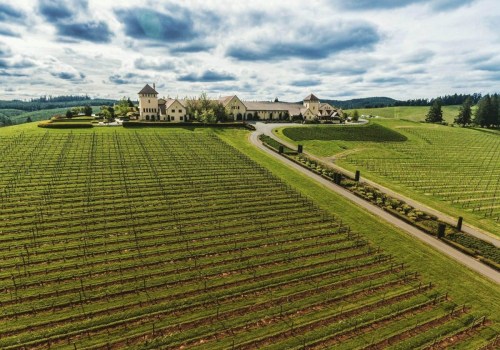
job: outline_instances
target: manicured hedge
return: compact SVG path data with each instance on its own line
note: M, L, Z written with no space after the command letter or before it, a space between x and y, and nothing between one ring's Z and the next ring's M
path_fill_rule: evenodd
M186 122L175 123L167 122L155 122L133 121L123 122L123 127L160 127L164 128L193 127L199 127L222 128L246 128L252 130L256 130L253 126L246 123L237 123L233 122L229 123L208 123Z
M339 126L335 125L329 126L299 127L292 127L283 129L283 134L294 141L317 140L329 141L333 140L350 141L392 142L397 142L406 141L407 137L400 133L391 129L378 124L371 123L366 125L357 125L353 126L347 125Z

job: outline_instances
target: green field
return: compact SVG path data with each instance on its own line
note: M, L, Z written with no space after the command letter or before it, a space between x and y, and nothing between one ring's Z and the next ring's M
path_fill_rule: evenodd
M403 119L411 121L424 121L426 115L429 110L429 106L401 106L399 107L368 108L366 109L357 109L359 115L367 115L378 116L383 118L398 119ZM453 123L455 118L458 114L460 106L442 106L443 118L446 122ZM347 112L352 112L355 110L347 110Z
M246 130L177 130L104 128L93 130L41 130L31 125L0 129L0 144L5 154L0 160L1 219L0 224L0 277L1 281L0 348L114 348L123 347L270 348L335 347L347 349L387 343L404 348L414 348L442 340L456 342L458 347L467 348L487 343L496 333L498 298L489 294L495 286L416 241L408 254L408 237L381 223L330 193L326 195L318 186L277 164L248 145ZM475 328L464 339L451 336L476 324ZM380 251L376 246L384 235L393 239ZM481 325L473 322L485 314L494 324ZM438 270L445 265L453 270L445 277ZM423 269L417 261L425 257L426 265ZM443 297L449 289L451 300ZM466 309L453 305L467 303ZM447 284L449 278L460 285ZM416 279L414 272L424 275Z
M333 127L287 128L279 130L277 134L286 140L303 144L306 150L336 163L350 170L361 170L363 176L454 216L464 216L465 220L494 234L500 235L500 139L497 134L481 130L442 126L396 120L377 120L367 125L343 127ZM373 138L367 138L368 130L376 126L378 131ZM403 142L390 138L393 133L397 133L408 140ZM343 136L347 133L351 136L347 139Z
M39 121L51 119L50 118L55 115L60 115L64 116L66 112L69 108L56 108L54 109L50 109L27 112L22 110L12 109L0 109L0 117L3 116L8 117L14 124L18 124L25 123L28 118L31 118L32 121ZM92 106L94 113L99 111L100 106Z

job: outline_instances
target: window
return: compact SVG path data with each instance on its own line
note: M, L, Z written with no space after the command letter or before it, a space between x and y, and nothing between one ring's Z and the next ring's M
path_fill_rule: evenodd
M172 115L171 120L174 121L175 119L174 115L173 117Z
M177 111L180 113L182 113L182 110L180 109Z
M175 109L172 109L171 112L174 113L175 113Z
M180 118L181 122L183 119L182 115Z
M148 103L150 103L150 99L148 99Z

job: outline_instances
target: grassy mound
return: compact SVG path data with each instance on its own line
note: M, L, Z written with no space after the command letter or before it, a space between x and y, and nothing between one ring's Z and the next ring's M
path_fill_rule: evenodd
M283 130L283 134L287 137L295 141L314 140L318 140L327 141L331 140L352 141L388 142L400 142L408 140L405 136L395 131L378 124L367 124L369 125L357 126L329 126L307 127L297 127L287 128Z

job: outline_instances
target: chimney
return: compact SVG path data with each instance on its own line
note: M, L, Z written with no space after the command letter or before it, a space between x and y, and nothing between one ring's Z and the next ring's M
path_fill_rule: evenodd
M155 83L153 83L153 89L156 90L155 87Z

